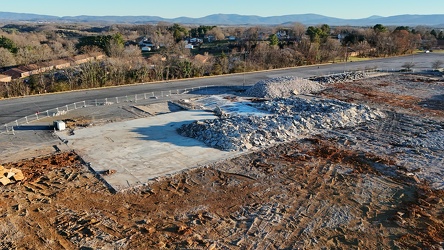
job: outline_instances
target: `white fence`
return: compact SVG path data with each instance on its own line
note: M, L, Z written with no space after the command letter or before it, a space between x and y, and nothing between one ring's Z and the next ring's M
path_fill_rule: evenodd
M163 98L161 99L169 98L174 95L177 95L189 93L193 91L207 89L211 87L216 87L212 85L208 85L208 86L179 89L171 91L161 91L130 95L108 98L83 101L77 102L63 106L55 108L29 115L11 122L4 124L0 127L0 134L5 133L14 133L14 129L28 124L35 121L50 117L54 117L63 115L73 110L90 107L99 106L110 105L122 103L136 103L143 100L156 99Z

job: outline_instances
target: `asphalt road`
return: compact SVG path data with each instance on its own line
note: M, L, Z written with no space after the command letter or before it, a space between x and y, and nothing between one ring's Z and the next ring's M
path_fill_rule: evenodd
M99 99L112 98L118 96L132 95L152 92L173 91L180 89L211 85L220 86L247 86L252 85L261 80L271 78L282 76L295 76L303 78L347 71L371 69L390 70L400 69L403 64L407 62L414 62L414 71L425 70L431 69L432 62L439 60L444 61L444 53L422 53L413 55L398 57L378 59L366 61L330 64L315 66L301 67L277 70L240 74L201 78L158 83L150 83L118 87L99 89L42 95L0 100L0 124L8 123L32 114L78 102Z

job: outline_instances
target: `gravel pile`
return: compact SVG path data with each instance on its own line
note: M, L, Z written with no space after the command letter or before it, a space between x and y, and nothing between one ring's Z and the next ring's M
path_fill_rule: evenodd
M289 141L301 135L329 130L342 127L351 127L367 121L384 117L384 114L378 110L373 110L366 106L347 103L335 100L315 99L306 99L295 97L289 98L280 98L258 104L257 108L268 111L271 114L267 116L248 116L236 115L223 117L214 120L198 121L190 124L184 125L178 129L179 134L202 141L207 145L213 147L228 151L240 151L255 148L267 147L277 142Z
M325 84L329 84L333 83L350 81L362 79L366 77L366 73L361 71L357 71L359 72L351 72L336 74L312 78L310 79L323 85Z
M284 77L279 77L260 81L246 91L246 95L253 97L265 98L269 98L288 97L293 95L302 94L307 94L320 91L324 88L318 83L313 81L304 79L291 76Z

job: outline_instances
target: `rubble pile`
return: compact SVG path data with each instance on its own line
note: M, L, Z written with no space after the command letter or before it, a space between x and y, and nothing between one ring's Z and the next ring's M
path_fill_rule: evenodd
M303 94L307 94L315 92L318 92L324 88L318 83L313 81L304 79L291 76L286 76L284 77L279 77L260 81L246 91L246 95L253 97L265 98L269 98L288 97L294 95Z
M5 185L6 185L10 183L14 183L20 181L24 179L24 176L21 170L15 168L7 169L0 165L0 184Z
M350 72L335 74L311 78L310 80L313 81L317 82L323 85L326 84L330 84L334 83L351 81L365 78L367 75L365 72L361 71L358 71L354 72Z
M198 140L203 141L206 145L228 151L238 151L247 150L254 147L257 148L267 147L277 142L289 141L301 135L342 127L350 127L358 125L360 123L384 117L384 113L378 110L374 110L364 105L357 105L334 100L327 100L314 98L310 99L295 97L288 98L279 98L256 104L258 109L267 111L271 114L266 116L260 115L243 116L238 114L220 117L220 119L199 121L181 126L178 131L181 135L194 138Z

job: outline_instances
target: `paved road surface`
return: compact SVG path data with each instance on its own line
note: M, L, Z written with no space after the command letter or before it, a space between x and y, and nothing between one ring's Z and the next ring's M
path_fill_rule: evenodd
M400 69L403 63L414 61L415 65L414 70L422 70L431 69L431 65L433 61L440 60L444 61L444 54L438 53L424 53L407 56L380 59L358 62L353 62L294 68L260 72L194 79L176 81L165 83L151 83L111 88L71 92L27 97L3 100L0 100L0 124L5 124L35 113L77 102L99 99L112 98L118 96L132 95L153 92L167 91L209 85L224 86L233 86L252 85L260 80L282 76L287 76L308 77L354 70L374 69L375 68L385 70Z

